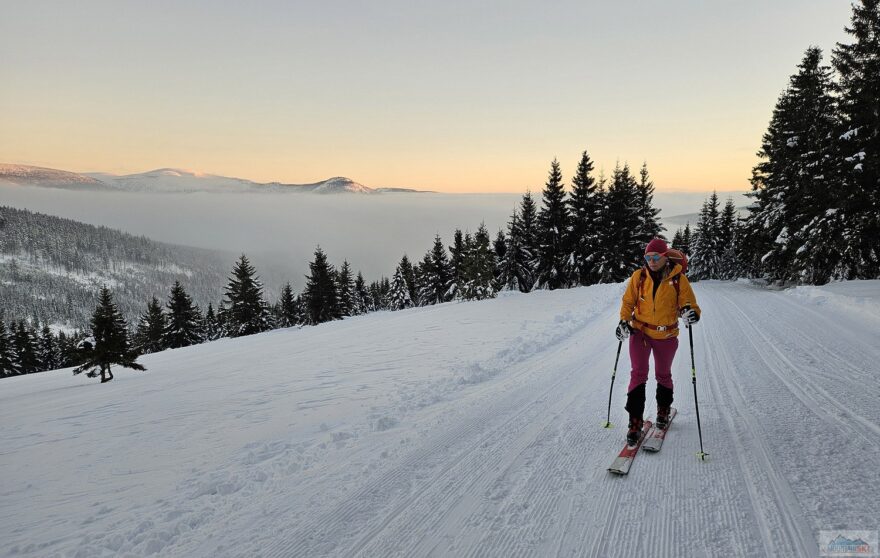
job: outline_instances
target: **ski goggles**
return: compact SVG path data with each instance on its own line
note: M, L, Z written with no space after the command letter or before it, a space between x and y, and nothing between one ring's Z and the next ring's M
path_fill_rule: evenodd
M656 254L654 255L645 255L644 257L647 262L659 262L662 257L664 257L665 256L660 254Z

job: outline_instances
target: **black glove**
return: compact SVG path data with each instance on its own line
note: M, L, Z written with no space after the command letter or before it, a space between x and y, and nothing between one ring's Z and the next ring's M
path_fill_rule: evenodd
M680 315L683 320L689 325L698 322L700 318L696 311L689 306L684 306L680 311Z
M618 325L616 329L616 337L621 341L629 337L632 330L629 325L625 320L621 320Z

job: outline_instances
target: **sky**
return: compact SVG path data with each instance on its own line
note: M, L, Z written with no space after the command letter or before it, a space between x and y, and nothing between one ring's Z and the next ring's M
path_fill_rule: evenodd
M745 190L773 106L809 45L822 47L828 63L835 42L845 41L851 3L841 0L784 0L560 1L556 2L488 1L236 2L0 1L0 162L35 165L79 172L137 173L171 166L264 182L308 183L343 175L371 187L406 187L447 192L519 192L540 190L555 157L569 181L584 149L608 175L618 161L638 168L645 161L658 191Z

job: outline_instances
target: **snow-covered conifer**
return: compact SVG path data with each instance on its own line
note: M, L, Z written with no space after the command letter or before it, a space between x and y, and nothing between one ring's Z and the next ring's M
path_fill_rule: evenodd
M126 323L113 300L111 292L106 286L102 286L99 297L99 301L91 320L91 336L82 343L82 349L79 355L83 363L73 370L74 375L86 372L88 377L96 377L100 374L102 383L111 381L114 377L110 366L117 365L143 371L144 367L136 362L137 353L130 345L128 332Z
M165 348L179 348L202 343L204 339L201 313L178 280L172 287L167 304L167 313L161 346Z
M567 268L569 249L567 244L569 225L569 211L566 203L564 185L559 163L554 159L542 194L543 205L538 215L540 251L536 272L538 287L544 289L555 289L567 287L569 283Z

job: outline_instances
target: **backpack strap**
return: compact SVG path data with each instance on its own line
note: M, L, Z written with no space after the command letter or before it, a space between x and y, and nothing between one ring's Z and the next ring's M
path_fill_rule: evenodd
M645 268L641 267L639 270L639 278L637 284L637 296L636 305L633 314L633 319L635 314L639 309L639 304L642 298L642 290L645 280L646 275Z

